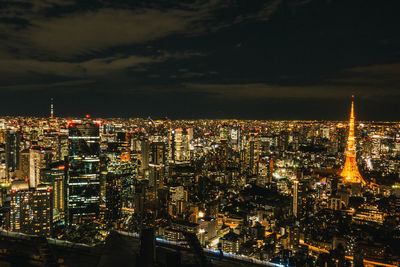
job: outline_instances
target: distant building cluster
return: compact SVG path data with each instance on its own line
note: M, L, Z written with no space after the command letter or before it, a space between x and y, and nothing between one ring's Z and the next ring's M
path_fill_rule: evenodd
M349 266L353 264L396 266L400 261L400 124L389 122L356 122L353 104L349 122L308 121L172 120L166 119L92 119L88 116L80 119L54 118L52 105L50 118L5 117L0 119L0 222L3 230L66 240L93 245L100 245L112 229L139 234L145 229L153 229L156 237L184 244L194 242L189 239L194 234L202 247L290 266Z

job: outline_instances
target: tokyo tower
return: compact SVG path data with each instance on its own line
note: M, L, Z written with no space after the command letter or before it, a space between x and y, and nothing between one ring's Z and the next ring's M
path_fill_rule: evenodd
M345 164L340 176L344 178L344 182L349 183L360 183L364 184L366 183L359 172L357 165L356 159L355 140L355 133L354 126L355 122L354 109L354 101L352 101L351 107L351 111L349 125L349 132L346 151L345 153L346 155Z

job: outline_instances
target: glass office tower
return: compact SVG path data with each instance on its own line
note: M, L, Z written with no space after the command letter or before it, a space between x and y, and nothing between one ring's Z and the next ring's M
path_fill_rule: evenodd
M100 162L99 153L100 148L99 125L88 121L72 121L69 125L69 149L67 179L68 185L68 224L77 224L94 222L99 214L100 198Z

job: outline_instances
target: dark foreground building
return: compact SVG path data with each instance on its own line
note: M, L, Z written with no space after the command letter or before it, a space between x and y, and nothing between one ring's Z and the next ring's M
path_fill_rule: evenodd
M123 232L111 232L107 238L105 244L101 246L91 246L64 241L17 233L2 231L0 233L0 266L59 266L88 267L92 266L99 267L114 266L149 267L153 267L206 266L236 267L247 266L267 266L229 257L226 255L205 252L200 253L191 245L178 245L154 238L154 234L147 230L141 237ZM198 257L202 254L204 260ZM272 264L268 266L276 266Z

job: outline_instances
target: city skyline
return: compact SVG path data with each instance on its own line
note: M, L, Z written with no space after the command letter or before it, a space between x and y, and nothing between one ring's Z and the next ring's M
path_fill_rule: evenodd
M174 121L187 120L218 120L225 121L223 120L232 121L249 121L253 120L264 121L321 121L342 122L348 121L348 118L342 119L311 119L313 118L305 119L295 119L291 118L281 119L250 118L230 117L220 117L216 116L204 117L191 117L179 116L175 117L161 116L155 116L153 117L149 115L127 117L121 116L120 117L114 116L107 116L103 117L90 114L86 114L64 115L59 115L55 114L55 109L54 100L55 99L51 98L49 103L48 114L34 116L30 115L16 115L18 116L9 115L1 116L4 117L11 117L42 118L48 118L53 119L57 118L72 119L82 119L86 118L103 119L136 119L143 118L159 120L170 120ZM367 119L358 121L362 122L391 123L395 123L399 121L381 120L370 120ZM351 103L353 103L355 96L351 94ZM349 111L355 114L353 106Z
M33 0L0 0L0 266L105 267L111 266L154 267L237 267L241 266L310 267L400 267L400 261L400 66L399 1L353 0Z
M34 257L37 264L50 261L63 263L67 266L111 266L114 261L124 265L136 258L137 266L178 266L182 263L194 266L212 266L217 262L223 266L234 266L242 262L258 265L278 265L284 262L289 266L322 266L337 263L341 266L397 266L400 261L398 232L400 211L400 123L358 122L355 114L356 106L354 100L350 104L350 116L346 124L327 121L184 120L120 119L116 118L99 120L88 115L80 119L68 119L51 116L54 106L50 104L48 118L0 118L0 239L6 248L12 244L29 248L1 254L0 263L22 264ZM106 251L116 246L115 239L125 239L125 245L136 249L119 253ZM163 251L172 245L176 247L174 264L164 263ZM64 255L64 243L77 245L75 252ZM78 243L85 243L86 255L79 258L81 247ZM192 253L195 257L185 258Z

